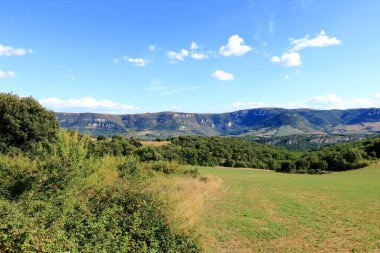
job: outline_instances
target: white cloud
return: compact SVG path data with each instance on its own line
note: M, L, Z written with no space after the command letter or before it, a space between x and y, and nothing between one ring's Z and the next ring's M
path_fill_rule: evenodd
M238 35L234 35L230 37L229 36L228 44L225 45L221 47L220 46L219 53L222 55L227 57L228 56L240 56L245 54L252 50L248 45L245 45L245 43L243 39Z
M328 107L335 106L339 106L336 108L340 108L342 103L343 103L343 99L334 94L326 94L328 95L316 96L308 99L302 103L306 103L304 104L313 108Z
M138 107L131 105L114 102L106 99L104 100L97 100L91 97L85 97L77 99L68 99L52 98L40 99L39 102L44 106L49 109L56 111L71 112L93 112L114 113L126 113L131 110L135 110L139 109Z
M128 58L128 62L129 62L135 65L135 66L144 67L146 64L146 60L145 60L142 58Z
M170 95L185 91L187 91L196 90L200 88L200 86L188 86L190 87L186 87L175 89L168 90L170 89L168 89L163 92L163 94L168 95Z
M196 44L198 43L192 42L190 46L191 51L192 50L195 50L199 48L200 47Z
M142 58L131 58L127 56L122 56L120 57L119 57L112 59L112 62L116 64L121 62L122 61L126 61L133 64L134 65L139 67L143 67L146 66L147 62L148 61Z
M281 57L277 56L273 56L271 59L272 62L282 65L286 67L291 67L300 66L302 63L300 54L297 52L285 52Z
M289 75L285 75L284 77L287 81L288 79L289 81L290 77Z
M155 51L157 49L156 45L152 45L154 44L150 45L148 46L150 47L148 47L150 51Z
M335 37L330 37L326 35L325 31L322 30L317 36L313 38L309 38L309 35L306 35L304 38L300 39L290 39L291 43L294 47L290 50L293 51L299 51L305 48L314 47L325 47L330 46L339 45L343 42Z
M362 97L346 98L339 97L335 94L329 94L308 98L304 100L300 101L291 102L283 103L270 103L256 102L258 103L250 102L239 102L233 103L230 107L235 110L240 109L256 108L265 107L273 107L293 109L298 108L323 109L323 110L332 109L339 109L362 108L369 108L373 107L380 108L380 93L374 94Z
M209 58L207 57L209 56L203 53L192 52L190 56L191 56L191 58L198 60Z
M27 53L31 53L34 51L31 49L13 48L14 47L7 46L0 44L0 56L8 56L17 55L15 56L25 55Z
M200 52L199 49L200 48L198 44L194 42L192 42L188 50L186 49L182 49L178 52L173 51L169 51L167 52L167 56L172 64L177 62L178 61L184 61L186 57L190 57L193 59L198 60L207 59L211 53L212 52Z
M0 78L12 78L16 77L16 73L12 71L4 71L0 70Z
M116 64L122 61L127 61L128 59L128 57L126 56L122 56L120 57L114 58L113 57L112 62Z
M225 81L229 81L234 80L234 75L230 73L222 71L223 70L215 70L217 71L213 72L211 76L219 80Z
M244 109L259 108L266 107L266 104L262 102L252 103L254 102L236 102L232 104L233 111L234 110L240 110Z
M336 45L339 45L343 42L335 37L330 37L326 35L325 31L322 31L313 38L309 38L309 35L307 35L301 39L289 39L291 44L293 47L282 55L281 57L277 56L273 56L271 59L272 62L277 63L286 67L290 67L299 66L302 64L301 57L299 51L305 48L320 47L324 47Z
M169 57L170 63L175 63L177 61L182 61L187 57L189 56L189 51L185 49L181 49L181 51L180 52L168 51L167 54L168 59Z

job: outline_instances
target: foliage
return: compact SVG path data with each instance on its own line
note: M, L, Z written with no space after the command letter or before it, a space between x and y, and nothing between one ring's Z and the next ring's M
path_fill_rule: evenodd
M172 162L140 162L140 158L126 154L114 152L115 143L121 144L126 140L116 137L106 143L112 147L110 155L116 155L114 162L108 163L100 156L95 156L93 143L90 138L71 131L62 131L57 136L55 143L40 149L31 155L17 154L0 155L0 252L172 252L200 252L200 247L196 237L185 231L179 232L169 225L166 206L159 195L147 191L145 187L148 183L141 180L155 173L185 175L188 171Z
M226 137L205 137L182 136L171 138L171 144L163 146L158 149L164 160L175 161L185 164L208 166L213 166L217 165L229 167L240 167L270 169L281 172L292 173L303 173L318 174L333 171L341 171L361 168L368 165L368 161L372 159L377 159L380 153L380 137L372 138L354 142L338 144L329 146L316 151L302 152L298 152L275 147L269 145L253 143L240 138Z
M36 100L31 97L19 97L16 95L4 93L0 93L0 147L3 152L8 150L13 147L21 149L25 151L33 149L37 143L47 143L52 142L56 139L56 135L59 129L58 124L55 119L55 116L53 112L48 111L39 104Z

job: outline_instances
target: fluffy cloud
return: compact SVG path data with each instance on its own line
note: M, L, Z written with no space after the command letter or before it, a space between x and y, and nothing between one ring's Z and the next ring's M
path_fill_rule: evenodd
M339 97L335 94L328 94L309 98L302 101L298 101L285 103L266 103L260 102L256 103L252 102L239 102L233 103L230 107L235 110L242 109L254 108L265 107L275 107L292 109L297 108L325 109L342 109L359 108L363 108L380 107L380 92L375 94L369 95L364 97L346 98Z
M126 113L131 110L136 110L140 108L132 105L123 104L111 101L106 99L104 100L97 100L91 97L82 97L84 98L74 99L47 98L39 100L40 103L47 108L55 111L74 112L91 112L114 113Z
M308 34L304 38L298 39L290 39L290 42L293 47L282 55L281 57L277 56L273 56L271 59L272 62L288 67L300 66L302 64L301 57L299 51L306 48L318 47L320 48L330 46L339 45L343 42L335 37L330 37L326 35L325 31L323 30L312 39Z
M272 62L288 67L300 66L302 63L300 54L297 52L285 52L281 57L277 56L273 56L271 59Z
M168 59L169 57L170 63L175 63L177 61L182 61L187 57L189 56L189 51L185 49L181 49L181 51L180 52L168 51L167 54Z
M173 51L169 51L167 52L167 56L169 60L170 63L176 63L179 61L184 61L187 57L191 58L195 60L201 60L206 59L215 54L213 51L207 51L201 50L201 48L196 42L192 42L189 47L188 49L182 49L178 52Z
M200 47L196 44L198 43L192 42L190 46L191 51L192 50L195 50L199 48Z
M222 71L223 70L215 70L217 71L213 72L211 76L219 80L225 81L229 81L234 80L234 75L230 73Z
M219 53L222 55L227 57L230 56L240 56L245 54L252 50L248 45L245 45L245 43L243 39L238 35L234 35L230 37L229 36L228 44L225 45L221 47L220 46Z
M32 49L29 49L15 48L8 46L7 46L0 44L0 56L10 56L17 55L15 56L25 55L27 53L31 53L33 52Z
M0 70L0 78L11 78L16 77L16 73L12 71L4 71Z
M305 48L314 47L325 47L330 46L339 45L343 42L335 37L328 37L323 29L317 36L313 38L309 38L309 35L306 35L304 38L300 39L290 39L291 43L292 46L293 44L293 49L292 47L291 51L299 51Z

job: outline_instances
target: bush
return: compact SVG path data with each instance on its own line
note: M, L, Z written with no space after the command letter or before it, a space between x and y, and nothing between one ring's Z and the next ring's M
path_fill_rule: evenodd
M162 155L158 152L157 148L156 148L152 146L143 146L135 151L135 154L138 155L143 162L150 161L158 161L162 159Z
M296 170L296 166L294 162L290 161L282 161L281 164L280 168L275 171L289 173L294 173Z
M121 177L128 178L138 178L142 176L142 167L138 158L134 156L128 156L130 157L123 158L122 162L117 165L117 169L119 170Z

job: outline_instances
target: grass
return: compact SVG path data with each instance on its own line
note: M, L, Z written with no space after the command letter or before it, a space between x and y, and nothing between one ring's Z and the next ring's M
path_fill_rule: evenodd
M160 142L152 141L142 141L142 144L145 146L153 146L158 147L170 144L172 142L168 141L158 141Z
M380 252L380 164L359 170L321 175L282 174L269 171L235 169L223 168L201 168L202 174L216 176L223 180L219 191L208 198L202 209L200 216L200 222L203 226L203 243L206 252Z

